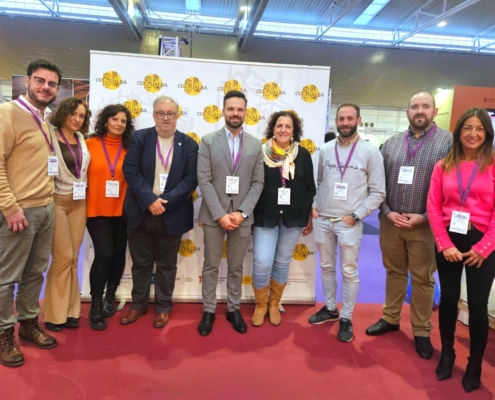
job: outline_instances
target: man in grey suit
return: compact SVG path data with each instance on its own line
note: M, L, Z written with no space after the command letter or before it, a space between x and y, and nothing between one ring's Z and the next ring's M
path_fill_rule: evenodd
M264 168L260 141L243 130L243 124L246 113L247 100L241 91L230 91L225 94L223 104L224 128L206 135L202 139L199 147L198 164L198 182L203 198L198 220L203 223L204 235L204 262L202 276L202 292L204 311L198 330L202 337L210 334L215 320L216 296L219 266L222 257L224 238L227 233L227 262L228 266L227 281L227 319L238 333L246 333L247 327L239 310L242 291L243 261L248 247L251 229L254 219L252 213L264 186Z

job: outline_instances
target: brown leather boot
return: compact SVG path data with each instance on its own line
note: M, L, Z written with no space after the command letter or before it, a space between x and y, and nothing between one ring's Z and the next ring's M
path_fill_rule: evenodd
M254 285L253 286L256 306L251 320L252 325L256 327L260 326L264 323L264 318L268 311L268 297L269 285L266 286L260 289L256 289Z
M49 349L53 348L57 346L57 342L55 338L47 334L41 327L38 323L38 317L27 320L20 320L19 336L20 340L26 342L31 342L37 347L41 349Z
M17 346L14 335L14 328L12 327L0 333L0 363L5 366L10 367L16 367L24 365L24 357L22 353Z
M276 326L281 323L281 317L279 309L280 300L282 296L286 284L281 285L276 281L274 279L270 279L270 290L268 304L268 309L269 319L271 324Z

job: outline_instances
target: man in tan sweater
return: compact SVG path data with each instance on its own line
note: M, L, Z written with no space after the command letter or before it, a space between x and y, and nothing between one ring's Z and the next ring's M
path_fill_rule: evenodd
M53 201L54 177L59 171L49 132L47 118L50 112L47 108L56 98L61 78L61 71L57 66L47 60L37 60L28 65L25 83L28 92L17 100L0 105L0 363L6 366L13 367L24 365L24 356L17 346L14 336L14 328L16 321L14 314L14 285L17 284L16 307L18 314L17 319L20 323L19 336L22 341L30 342L39 348L47 349L55 347L58 341L44 332L38 323L39 305L39 297L43 281L43 274L47 268L52 243L54 208Z

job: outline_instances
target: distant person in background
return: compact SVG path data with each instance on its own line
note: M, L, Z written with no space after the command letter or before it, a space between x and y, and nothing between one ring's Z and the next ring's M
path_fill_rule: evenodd
M65 328L77 328L80 315L80 292L78 278L78 264L79 252L86 227L86 192L87 172L90 161L90 155L85 143L84 136L89 130L90 111L83 100L75 97L70 97L61 101L50 118L51 126L50 131L55 151L58 161L58 174L55 178L55 192L54 196L55 210L55 217L54 234L52 248L52 261L46 279L46 285L43 304L42 318L47 330L58 332Z
M279 325L281 321L279 305L288 277L293 252L301 233L306 237L312 230L311 206L316 190L311 155L305 148L298 146L302 136L302 122L296 114L285 110L271 114L265 134L267 141L262 147L264 162L265 185L254 211L253 250L254 254L253 269L253 284L256 306L251 322L253 326L261 326L267 313L272 324Z
M439 324L442 346L441 358L436 371L439 380L450 379L456 356L454 346L462 274L465 269L469 315L470 351L469 361L462 382L466 392L478 389L480 385L482 362L488 338L488 301L495 275L495 184L494 152L492 144L494 136L494 131L488 113L483 108L470 108L459 117L453 135L454 140L452 150L443 160L437 163L434 169L429 190L427 212L436 243L436 259L440 281L441 299L439 309Z
M325 143L326 143L332 140L336 139L337 135L332 131L330 131L325 134Z
M426 211L426 204L430 179L435 163L448 153L452 145L452 134L438 127L434 121L437 111L433 95L422 92L412 96L406 113L410 124L407 130L386 140L381 150L384 160L386 179L386 198L380 208L380 243L386 275L386 295L381 318L366 330L366 334L370 336L382 335L400 329L401 312L407 291L409 274L411 278L412 293L411 297L410 316L416 351L421 358L428 359L434 355L429 333L433 327L431 317L434 295L434 281L433 274L435 270L434 243Z
M107 327L105 319L111 317L116 313L115 302L115 294L123 273L125 264L127 240L126 223L122 216L124 199L127 186L122 169L124 157L131 144L131 134L134 130L133 120L129 111L126 107L120 104L106 106L98 113L95 125L95 135L86 141L91 156L91 163L88 170L87 212L87 228L93 242L95 257L90 270L91 307L88 319L92 330L103 330ZM105 300L102 299L106 285Z

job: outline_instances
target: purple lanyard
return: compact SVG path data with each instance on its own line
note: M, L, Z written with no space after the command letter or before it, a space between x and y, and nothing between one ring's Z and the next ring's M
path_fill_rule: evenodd
M34 112L31 109L20 97L16 100L30 112L39 128L43 134L46 141L50 149L51 153L55 152L53 144L50 140L48 136L42 126L41 122Z
M427 139L436 129L437 128L436 124L432 124L434 125L427 131L425 135L416 145L413 149L414 150L410 151L410 132L407 133L405 137L406 145L406 152L407 162L410 163L411 161Z
M241 129L241 132L239 136L240 144L239 142L239 147L237 152L237 156L234 155L235 141L235 139L232 134L232 152L231 156L232 160L232 165L233 171L235 171L243 151L243 129Z
M342 180L344 176L349 164L353 154L358 141L359 141L359 137L353 145L349 154L343 171L342 170L342 166L341 166L337 148L338 144L336 141L335 146L335 154L337 162L337 165L341 176L341 180Z
M76 178L80 179L81 175L82 161L83 154L82 156L82 150L81 145L79 139L77 135L75 135L75 137L77 144L79 157L79 161L76 156L76 155L71 146L69 142L63 132L61 128L58 129L60 136L61 136L69 150L74 159L74 163L76 175Z
M123 146L122 142L120 143L115 160L114 159L113 165L111 162L109 156L104 139L104 138L101 140L103 149L107 162L109 168L111 173L112 180L114 180L115 172L118 161L122 150Z
M461 172L460 167L456 167L457 173L457 177L459 193L461 201L461 212L464 205L464 204L468 197L473 183L479 168L479 164L477 162L474 167L470 177L467 185L465 189L463 189L462 185L462 176Z
M283 176L283 168L281 167L279 167L279 170L282 183L282 184L284 188L286 184L286 180Z
M169 149L167 153L166 160L164 160L161 150L160 142L158 137L157 136L156 146L159 157L162 164L165 169L165 173L167 171L170 157L171 155L174 143L174 139L172 142L169 147Z

